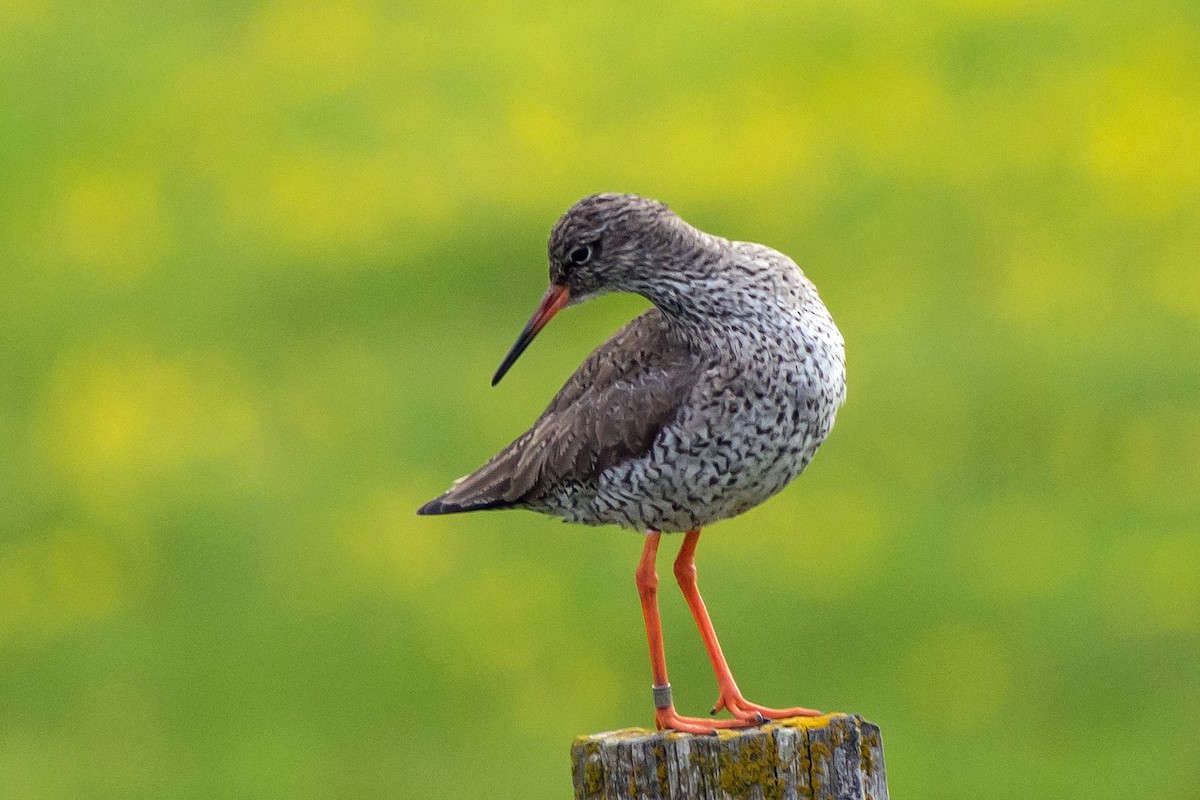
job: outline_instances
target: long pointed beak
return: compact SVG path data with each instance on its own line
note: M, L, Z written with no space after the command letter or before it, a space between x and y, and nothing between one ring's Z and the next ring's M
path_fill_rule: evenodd
M568 287L560 284L552 284L541 299L538 307L499 366L491 382L492 387L497 384L542 329L556 313L568 304L570 295Z

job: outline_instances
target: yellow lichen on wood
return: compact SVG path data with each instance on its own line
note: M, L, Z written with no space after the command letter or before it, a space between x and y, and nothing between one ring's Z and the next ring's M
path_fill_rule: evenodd
M868 775L873 775L875 767L872 750L881 748L881 743L878 734L871 732L863 732L860 741L860 761L863 771Z
M783 784L777 771L778 757L777 747L773 736L744 738L736 744L735 752L723 751L719 754L720 786L726 793L739 800L752 797L755 788L761 788L762 800L781 800L783 793Z

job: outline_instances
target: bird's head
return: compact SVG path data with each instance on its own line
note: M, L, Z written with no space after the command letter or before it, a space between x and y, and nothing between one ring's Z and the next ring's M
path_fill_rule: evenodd
M609 292L644 292L656 281L661 281L671 269L673 244L697 232L678 217L662 202L630 194L603 193L589 196L577 202L555 223L548 244L550 286L533 315L495 374L492 383L497 383L538 333L560 309Z
M550 284L567 287L572 305L611 291L638 291L640 284L663 264L659 252L668 244L672 231L684 224L664 203L635 195L606 193L589 196L576 203L555 223L548 245Z

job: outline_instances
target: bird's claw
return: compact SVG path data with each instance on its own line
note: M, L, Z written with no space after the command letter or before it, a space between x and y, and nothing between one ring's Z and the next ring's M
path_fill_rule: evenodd
M773 709L749 702L739 695L728 697L722 694L711 710L709 715L715 715L722 710L727 710L737 719L747 725L762 725L771 720L802 716L821 716L821 711L799 707L784 709Z
M730 702L723 694L710 710L710 716L714 716L723 710L729 710L737 720L746 726L760 726L766 724L769 720L768 714L774 710L764 708L748 702L741 698L737 698ZM781 716L796 716L793 714L781 714ZM797 709L788 709L792 711Z
M710 720L702 718L686 717L678 714L672 705L671 707L656 709L655 718L656 727L661 730L666 729L689 733L696 735L715 735L718 729L734 729L750 727L758 723L738 718L734 719L728 719Z

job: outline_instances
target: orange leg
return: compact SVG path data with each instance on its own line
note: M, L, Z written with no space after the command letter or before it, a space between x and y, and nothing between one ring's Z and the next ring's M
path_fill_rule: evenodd
M697 586L695 560L695 553L700 534L698 528L685 534L684 540L674 564L674 573L694 618L712 663L719 690L719 698L711 713L726 709L744 724L758 724L763 718L776 719L799 716L819 716L821 712L805 708L772 709L749 702L742 695L734 679L723 654L714 629Z
M647 533L645 546L635 574L644 617L650 653L652 672L654 681L655 721L658 729L669 729L700 734L713 733L716 728L744 727L750 724L757 724L758 719L748 722L742 719L720 720L686 717L678 714L671 699L657 600L658 578L655 567L656 556L661 534L655 530Z

